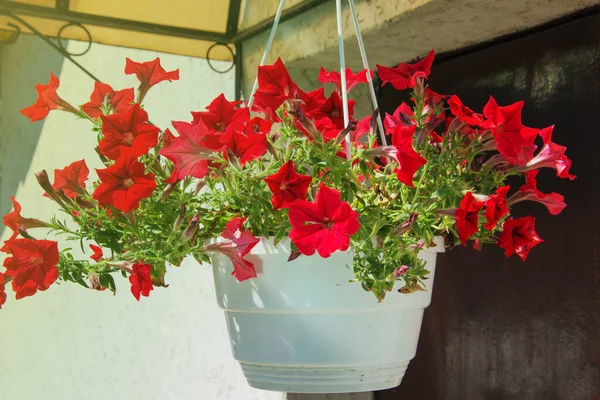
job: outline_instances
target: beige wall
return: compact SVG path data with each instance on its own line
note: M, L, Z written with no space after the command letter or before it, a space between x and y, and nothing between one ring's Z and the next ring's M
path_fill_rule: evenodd
M99 400L242 399L273 400L285 398L285 394L254 390L248 387L238 365L232 357L224 317L215 300L211 267L185 261L181 268L171 271L167 277L170 288L158 288L138 303L132 296L127 279L117 279L118 293L114 296L107 292L95 292L70 283L52 286L46 291L16 302L9 288L9 299L0 313L0 400ZM60 95L77 105L86 102L93 88L93 81L36 37L22 36L16 44L5 48L2 61L1 86L2 100L0 133L1 143L0 163L2 174L0 185L1 215L9 211L9 195L15 195L22 204L24 215L48 219L56 210L54 203L43 197L32 173L45 169L61 168L75 160L85 158L91 170L102 166L92 149L95 137L86 121L76 119L64 112L53 111L43 122L31 124L17 111L35 101L34 83L47 83L50 70L61 78ZM181 81L160 84L150 91L145 105L153 122L166 128L172 119L190 120L189 111L200 109L221 92L233 97L233 73L222 75L211 72L205 60L161 54L162 63L167 70L180 68ZM136 86L136 77L123 75L125 56L140 61L152 60L158 54L144 51L94 45L91 51L79 60L101 79L117 88ZM76 254L80 252L78 243L69 243L61 239L59 245L73 247ZM35 236L44 237L43 232L30 232Z

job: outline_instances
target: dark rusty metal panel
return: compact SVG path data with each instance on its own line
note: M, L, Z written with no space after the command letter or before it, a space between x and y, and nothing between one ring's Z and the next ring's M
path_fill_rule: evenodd
M523 120L526 125L540 127L556 124L553 140L568 147L567 154L574 161L572 172L579 177L573 181L557 179L550 169L539 174L539 188L545 192L556 191L563 194L568 206L560 216L550 216L542 205L519 203L513 210L517 216L532 214L537 217L538 232L546 242L531 251L526 264L516 257L505 259L500 248L487 248L479 254L470 248L457 248L440 257L432 303L425 315L418 351L399 388L376 393L379 400L405 399L416 400L579 400L600 399L600 61L600 16L596 14L545 31L530 35L434 65L430 83L434 90L443 93L457 93L466 104L480 111L491 93L501 105L525 99ZM404 99L389 86L380 91L382 109L390 113Z

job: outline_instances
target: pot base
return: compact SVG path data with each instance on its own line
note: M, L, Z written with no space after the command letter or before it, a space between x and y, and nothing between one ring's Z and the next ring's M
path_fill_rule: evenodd
M359 392L381 390L396 387L400 384L410 360L392 364L379 364L355 366L340 366L334 367L312 366L290 366L253 364L240 362L241 366L250 386L259 389L265 390L298 393L332 393Z

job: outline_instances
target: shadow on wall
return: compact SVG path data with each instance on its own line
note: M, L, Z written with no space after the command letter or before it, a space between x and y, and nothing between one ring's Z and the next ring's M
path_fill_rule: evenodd
M37 95L34 86L40 83L46 84L49 79L49 70L59 77L65 59L46 44L39 38L27 35L22 35L15 44L2 47L0 57L0 215L4 215L11 210L10 196L15 194L20 184L29 172L31 161L39 140L44 125L44 121L32 123L19 112L36 101ZM7 148L19 148L19 154L7 154ZM0 224L0 236L5 226Z

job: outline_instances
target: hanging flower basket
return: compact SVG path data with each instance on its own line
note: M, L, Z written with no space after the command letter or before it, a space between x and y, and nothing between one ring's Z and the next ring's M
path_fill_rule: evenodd
M425 59L393 68L379 67L379 78L400 90L411 89L411 104L402 104L377 131L379 112L355 121L352 101L345 101L347 89L371 81L371 71L320 72L319 79L329 87L307 92L297 87L281 60L259 68L253 107L219 96L203 111L193 112L190 122L173 121L174 132L154 126L142 104L151 87L160 82L179 79L179 71L165 71L157 60L140 64L127 59L125 71L141 80L135 99L133 89L117 90L97 82L89 102L76 108L57 94L59 80L52 74L48 85L37 85L38 101L21 112L33 121L42 119L52 110L64 110L88 121L98 138L97 154L104 168L98 168L92 184L88 183L90 171L84 159L54 171L53 182L44 170L35 175L46 195L65 214L47 221L24 217L19 203L13 198L14 211L4 216L4 224L14 232L0 250L7 253L0 276L0 307L6 300L6 285L10 282L17 300L51 288L58 279L107 293L117 290L116 278L125 277L136 300L169 283L166 276L188 256L213 265L219 305L225 309L234 353L252 386L266 389L305 392L338 392L381 389L397 385L415 352L424 308L430 303L436 256L445 246L495 244L525 260L531 248L540 243L532 216L512 217L512 206L526 199L544 204L553 215L566 207L560 194L539 192L535 179L539 168L554 168L558 177L573 179L565 148L552 142L552 127L537 129L521 124L522 102L500 107L492 97L480 115L463 105L457 96L436 94L425 84L434 58L433 50ZM90 247L88 256L80 259L51 239L38 239L43 227ZM504 183L509 176L525 176L524 185L513 189Z
M250 385L256 388L288 392L317 392L328 393L378 390L398 386L410 361L415 355L424 309L430 304L437 253L444 250L442 237L435 237L435 247L425 249L420 256L430 274L424 289L409 296L392 294L382 303L373 302L373 296L351 281L354 273L348 266L352 264L353 256L351 251L337 252L329 258L309 257L300 258L292 263L287 262L291 250L291 241L285 240L274 245L273 240L261 239L246 258L260 271L260 278L237 283L230 276L230 260L219 253L212 258L218 304L225 312L234 356L239 362Z

